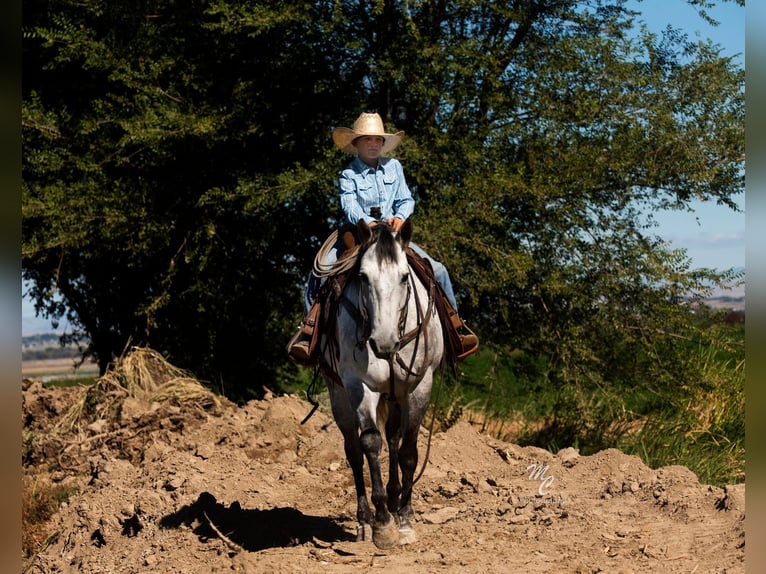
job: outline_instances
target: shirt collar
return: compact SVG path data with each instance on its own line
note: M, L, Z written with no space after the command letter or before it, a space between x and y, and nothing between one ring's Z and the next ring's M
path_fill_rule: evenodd
M375 172L377 169L371 167L360 159L357 155L354 160L356 163L357 170L364 176L371 172ZM379 170L385 171L385 167L388 162L383 159L384 158L379 158L377 168Z

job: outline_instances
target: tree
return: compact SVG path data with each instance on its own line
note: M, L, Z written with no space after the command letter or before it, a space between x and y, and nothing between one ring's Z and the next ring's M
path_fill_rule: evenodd
M737 208L732 198L743 190L743 70L708 43L693 43L680 33L629 35L634 16L621 1L579 2L564 0L405 2L274 2L198 1L180 5L154 0L130 7L52 0L35 2L25 12L23 104L24 151L23 266L40 310L56 318L65 310L50 297L58 291L94 355L104 370L128 342L149 344L207 380L242 395L262 385L275 386L285 367L283 347L300 314L300 292L314 252L338 216L333 177L346 159L330 145L329 132L365 109L377 109L388 123L409 134L399 151L417 201L416 228L419 243L447 264L459 289L461 310L487 342L548 355L552 380L575 381L654 376L658 363L645 353L670 331L689 327L678 300L715 282L737 280L735 273L691 269L688 259L656 239L644 214L663 209L686 209L693 197ZM645 357L633 372L613 357Z
M331 37L320 37L313 6L292 4L287 13L273 13L263 5L250 13L233 3L188 3L182 7L166 2L108 6L64 1L39 3L26 11L24 61L24 274L34 285L32 293L40 310L56 318L68 308L70 322L80 328L70 338L86 336L103 372L128 343L153 345L214 383L226 377L269 382L283 357L286 313L295 314L299 301L295 287L308 271L307 264L319 237L327 234L329 168L321 178L298 163L325 155L325 130L335 109L349 104L347 96L323 93L317 86L338 74L339 55ZM54 290L64 298L60 304L49 297ZM255 347L260 352L240 354L242 347Z

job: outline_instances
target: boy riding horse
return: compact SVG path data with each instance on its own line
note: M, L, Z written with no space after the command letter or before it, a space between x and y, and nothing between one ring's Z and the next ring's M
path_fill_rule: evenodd
M345 215L345 226L355 228L360 219L372 227L379 224L387 224L397 233L406 219L412 215L415 202L407 185L401 164L396 158L382 157L384 153L392 151L402 140L404 132L386 133L380 116L376 113L362 113L354 123L352 128L340 127L333 131L333 140L340 149L355 156L347 168L340 173L339 182L341 205ZM446 331L451 332L453 341L453 355L460 360L478 350L478 338L457 315L457 305L449 275L445 266L432 258L415 243L410 242L411 263L423 280L429 274L438 282L441 306L440 315ZM298 331L288 344L288 357L297 364L311 367L317 362L317 355L312 344L319 319L319 296L322 279L312 272L306 285L305 298L307 313ZM323 268L329 268L350 247L347 234L340 236L321 262ZM431 267L424 271L420 267Z

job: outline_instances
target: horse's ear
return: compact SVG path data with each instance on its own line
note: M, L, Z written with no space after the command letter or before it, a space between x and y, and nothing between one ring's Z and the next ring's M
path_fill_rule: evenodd
M413 227L411 218L407 218L400 229L398 233L398 238L402 245L402 246L406 248L410 242L412 237Z
M364 245L370 242L372 236L372 232L370 228L363 219L358 220L357 228L360 245Z

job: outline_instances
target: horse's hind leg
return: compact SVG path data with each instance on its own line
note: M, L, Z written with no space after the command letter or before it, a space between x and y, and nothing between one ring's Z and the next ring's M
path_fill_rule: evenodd
M389 474L387 488L388 499L387 500L388 510L393 514L399 512L400 498L402 489L399 477L399 447L401 440L401 407L398 402L391 401L389 404L388 415L385 428L388 445L389 459Z

